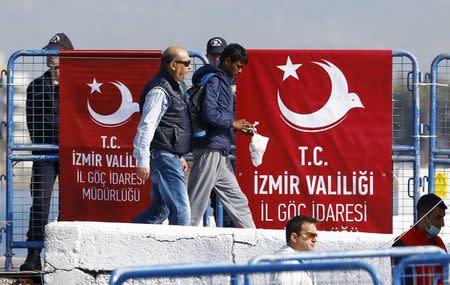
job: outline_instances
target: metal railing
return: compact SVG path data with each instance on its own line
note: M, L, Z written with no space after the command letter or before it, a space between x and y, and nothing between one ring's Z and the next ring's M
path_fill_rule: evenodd
M410 284L447 284L450 276L449 273L450 256L448 254L436 253L433 254L429 253L428 254L416 255L405 258L400 261L393 273L393 285ZM410 272L406 272L409 268Z
M392 153L394 178L393 193L394 232L399 233L407 229L417 217L414 206L420 197L420 188L422 184L420 173L420 117L419 94L419 88L418 84L420 80L418 63L416 58L410 53L406 51L393 51L393 85L392 90L393 94L392 98L393 102L393 140ZM408 215L411 219L407 219Z
M283 262L289 262L293 261L306 262L322 260L331 261L363 261L376 267L383 278L383 283L389 283L390 279L390 265L393 258L403 258L415 255L432 254L447 254L443 249L433 246L418 246L416 247L405 247L385 248L351 251L346 250L334 251L325 251L303 252L294 254L278 255L274 254L257 256L249 260L248 264L271 264ZM323 275L321 276L316 276L317 283L321 284L332 278L337 276L334 275ZM391 265L393 269L396 266Z
M429 111L429 136L427 137L429 142L428 153L428 191L436 194L444 199L445 204L449 205L450 201L448 195L448 188L450 184L450 91L449 87L450 81L450 54L440 54L432 61L430 69L430 82ZM443 228L444 237L450 233L449 229ZM450 218L446 216L445 220L447 225L450 221Z
M129 267L118 269L112 272L109 285L119 285L130 279L155 278L165 277L171 279L171 283L176 277L192 277L222 275L229 276L229 283L234 285L241 284L239 275L245 275L257 273L272 273L281 272L304 271L330 271L353 270L362 270L368 273L371 278L371 284L383 284L381 277L376 269L371 265L364 262L354 261L347 262L335 262L313 263L281 264L261 265L222 265L218 264L198 265L189 265L151 266ZM252 284L251 280L246 278L243 284L247 285ZM164 284L164 280L158 280L158 284ZM225 282L216 284L227 284ZM184 280L183 284L188 281Z

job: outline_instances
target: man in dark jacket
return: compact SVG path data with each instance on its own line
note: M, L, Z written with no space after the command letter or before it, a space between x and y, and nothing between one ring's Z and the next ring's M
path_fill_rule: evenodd
M206 56L210 64L216 66L219 62L218 60L227 45L225 39L216 36L208 40L206 50ZM215 192L211 190L211 198L210 196L211 203L211 207L216 217L219 216L217 203L217 198ZM224 210L222 218L224 227L235 227L226 210ZM236 98L235 96L236 84L234 79L231 84L234 100L233 109L233 116L235 116L236 106ZM229 156L228 157L235 173L235 159L229 158L236 155L235 148L232 148ZM233 130L232 142L230 144L235 145L235 132ZM216 218L216 224L219 222Z
M241 191L227 156L230 152L233 128L246 133L251 126L245 119L234 120L233 111L233 96L231 86L234 77L241 73L248 60L246 50L238 44L230 44L223 51L218 66L207 65L197 70L193 76L193 83L197 83L207 74L214 72L215 76L211 77L205 85L201 108L202 118L209 126L204 136L193 138L193 150L194 164L190 174L188 186L189 199L191 207L191 225L199 225L207 206L211 191L214 190L223 203L226 210L237 227L251 228L255 227L245 194Z
M184 179L184 173L187 169L187 164L182 156L191 150L192 128L186 100L184 93L186 89L183 80L190 70L190 58L188 52L183 48L171 46L163 52L160 70L145 86L141 96L140 104L141 118L134 141L134 149L133 154L137 161L137 176L144 180L151 177L151 185L152 205L136 217L131 222L144 223L160 223L168 218L170 225L190 225L190 212L188 195Z
M447 207L441 198L432 193L421 196L416 206L418 217L418 221L413 227L396 239L392 247L415 246L428 246L433 245L441 248L446 251L447 250L442 240L438 235L444 224L445 211ZM404 284L415 284L419 285L432 284L443 284L434 282L442 277L442 268L438 266L422 266L416 266L414 276L410 267L405 270L406 279ZM393 266L396 266L400 262L400 258L395 258L393 261Z
M49 56L47 59L47 65L50 69L41 76L30 83L27 89L26 112L27 125L32 143L35 144L53 144L57 145L59 142L59 110L58 106L59 98L59 57ZM32 205L30 209L29 228L27 234L27 241L44 242L44 228L48 221L51 198L53 188L55 180L59 173L59 161L38 160L33 162L31 183L30 187L32 199ZM26 260L20 267L20 271L28 271L41 270L40 248L29 248ZM42 49L53 50L73 50L72 44L68 37L63 33L59 33L52 37L49 43ZM37 151L33 151L33 155L57 155L58 151L48 151L41 150Z

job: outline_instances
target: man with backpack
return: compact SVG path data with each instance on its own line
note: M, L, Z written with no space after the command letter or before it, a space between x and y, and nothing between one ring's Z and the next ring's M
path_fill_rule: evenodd
M210 64L216 66L223 51L227 47L227 42L222 38L217 36L212 38L207 41L206 50L206 56ZM217 219L219 214L218 203L216 195L214 191L211 191L210 202L211 208ZM222 211L222 227L235 227L226 210ZM233 116L235 116L236 106L236 98L235 96L236 84L234 79L231 84L234 100L233 109ZM231 163L233 168L233 172L235 173L235 159L231 159L230 156L236 156L235 149L236 148L232 148L228 157ZM233 131L232 141L231 144L235 146L235 131ZM220 220L216 219L216 225L219 225L219 221Z
M233 128L247 134L252 125L244 119L234 120L233 111L233 104L234 100L231 87L234 77L241 73L248 60L246 50L238 44L230 44L223 50L218 66L206 65L195 72L192 79L193 84L197 84L206 76L210 76L204 86L204 92L201 98L201 117L207 125L206 131L199 135L194 134L193 145L193 153L194 163L189 177L188 190L191 212L191 224L196 226L200 225L204 213L208 205L208 201L212 190L216 193L223 203L224 207L237 227L248 228L255 228L255 227L245 194L241 191L227 156L231 150L232 132Z

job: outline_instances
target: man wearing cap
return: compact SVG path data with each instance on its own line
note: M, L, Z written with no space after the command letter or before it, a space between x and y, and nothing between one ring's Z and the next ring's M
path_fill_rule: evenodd
M223 38L219 37L214 37L207 41L207 51L206 56L208 60L211 65L216 65L218 59L227 45L226 41Z
M420 197L416 207L418 215L418 221L414 226L397 238L392 247L413 246L429 246L431 245L439 247L446 251L447 250L442 240L438 235L441 229L444 225L445 212L447 207L442 199L433 193L429 193ZM441 275L442 270L440 267L432 266L426 267L422 266L416 268L416 284L434 284L432 278ZM395 266L400 262L400 258L393 258L393 265ZM406 278L406 284L414 284L412 278ZM406 274L411 275L411 272Z
M29 85L27 89L26 110L26 120L31 140L33 144L51 144L58 145L59 141L59 110L58 106L59 98L59 58L56 56L47 56L46 64L49 68L43 75L33 80ZM29 226L27 234L27 241L40 242L44 242L44 229L48 221L51 197L55 180L59 173L59 161L33 161L31 182L30 186L32 201L32 205L30 209ZM29 248L27 257L24 263L20 267L20 271L29 271L42 270L40 256L41 248ZM72 44L69 38L63 33L58 33L52 37L47 45L42 49L49 50L73 50ZM34 150L32 155L57 155L59 151Z
M151 177L151 189L152 205L137 216L131 221L138 223L162 223L167 217L170 225L190 225L190 210L187 190L184 180L184 173L187 169L187 164L182 156L191 150L192 128L186 100L184 94L186 87L183 80L191 68L189 54L184 48L172 46L163 51L160 70L146 85L141 95L140 104L141 117L133 143L134 147L133 155L136 159L137 173L138 177L145 180Z

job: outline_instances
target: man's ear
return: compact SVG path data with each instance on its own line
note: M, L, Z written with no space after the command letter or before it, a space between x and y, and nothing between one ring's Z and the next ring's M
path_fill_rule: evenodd
M297 233L293 232L292 232L290 236L290 243L291 243L295 244L297 241L297 235L298 237Z
M169 70L175 70L176 68L175 64L177 64L173 61L171 61L167 66Z

